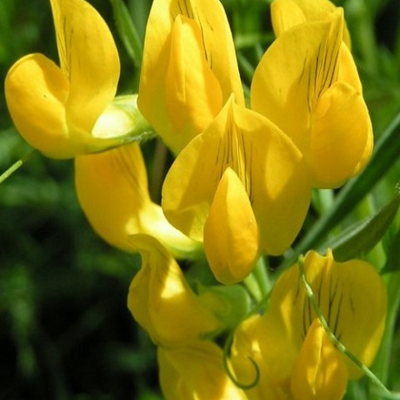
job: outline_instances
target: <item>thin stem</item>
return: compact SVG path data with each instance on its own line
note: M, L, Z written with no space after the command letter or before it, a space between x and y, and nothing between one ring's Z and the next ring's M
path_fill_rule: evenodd
M24 156L19 160L9 167L0 177L0 184L2 183L9 177L25 163L29 160L36 151L37 150L32 150L32 151Z
M271 291L273 284L272 280L268 271L269 268L266 257L260 257L255 266L253 270L253 273L258 283L259 289L260 287L261 298L264 298Z

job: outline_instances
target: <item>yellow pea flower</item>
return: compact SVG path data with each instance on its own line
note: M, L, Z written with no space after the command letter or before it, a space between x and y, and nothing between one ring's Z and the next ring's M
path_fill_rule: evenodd
M275 255L280 254L292 243L302 224L309 205L310 187L308 174L301 155L290 139L268 120L259 114L237 105L232 96L213 122L202 134L197 136L181 151L168 173L164 182L162 205L165 215L172 224L184 233L195 240L202 241L204 232L204 243L209 262L217 278L224 283L233 283L241 280L250 273L258 254L264 252Z
M12 118L16 127L27 142L47 156L54 158L70 158L80 154L100 151L123 143L126 137L130 132L131 124L121 131L121 127L106 129L101 126L105 118L98 122L100 116L105 112L110 117L114 117L116 105L112 106L120 73L119 57L113 38L104 20L90 4L83 0L50 0L56 32L57 44L60 61L60 67L42 54L30 54L20 59L10 68L5 81L5 92L7 104Z
M276 388L276 395L269 398L276 399L290 398L296 400L324 399L339 400L343 397L349 379L358 379L363 375L362 370L336 348L330 340L313 310L300 277L298 266L294 265L278 279L272 293L269 307L263 316L257 316L247 334L255 343L252 348L256 348L267 368L268 379L265 390L272 390L271 386ZM340 263L335 261L330 250L324 258L311 250L304 259L305 274L313 290L319 306L330 328L337 338L366 366L370 366L379 347L384 328L387 302L384 284L379 275L372 266L362 260L352 260ZM243 347L236 345L238 351ZM247 324L240 329L247 329ZM285 392L287 397L280 397Z
M174 153L178 153L192 138L203 131L215 117L233 92L238 104L244 105L244 98L236 60L235 50L228 22L222 4L217 0L154 0L152 6L147 24L144 47L144 54L141 72L138 103L141 112Z
M221 327L221 323L208 306L210 301L205 306L189 286L180 268L170 253L152 236L140 234L131 237L132 247L142 255L142 267L132 281L128 297L128 306L133 316L142 327L146 329L153 341L157 344L166 348L183 346L207 334L216 333Z
M288 22L276 12L275 18L280 34L264 55L255 72L251 88L251 107L275 123L290 137L300 150L312 173L313 187L330 188L339 186L347 179L353 176L365 165L372 151L373 144L372 127L367 108L362 95L361 85L356 68L348 47L343 41L344 24L342 8L337 8L323 19L304 23ZM286 14L293 9L293 15L300 13L295 1L284 2L295 6L285 10ZM312 4L304 0L299 4ZM293 26L286 30L286 25Z
M151 201L148 190L146 168L140 148L138 144L134 143L97 154L82 155L75 158L75 181L77 196L82 209L96 233L110 244L123 250L133 252L132 246L129 242L129 236L140 233L145 233L156 237L178 257L189 257L198 250L199 245L181 233L167 221L160 206Z
M215 343L203 341L198 341L188 346L175 349L170 349L158 348L158 355L160 384L166 400L245 400L248 398L241 389L237 388L226 374L223 365L223 352Z

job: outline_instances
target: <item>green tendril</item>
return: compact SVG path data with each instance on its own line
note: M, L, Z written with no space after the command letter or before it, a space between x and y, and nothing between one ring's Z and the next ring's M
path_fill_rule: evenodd
M2 183L8 178L25 163L29 160L36 151L37 150L32 150L31 152L27 154L8 168L4 173L0 175L0 184Z
M307 280L305 273L304 264L304 257L300 255L298 262L300 273L301 278L304 284L308 297L313 309L321 323L325 331L333 344L355 364L359 367L370 380L386 394L390 396L390 392L371 370L367 367L352 353L345 347L335 335L330 328L325 318L318 305L315 295L311 286Z
M230 368L229 363L229 357L230 349L233 339L233 334L235 330L230 332L230 333L224 345L223 352L223 363L224 369L226 373L232 382L239 388L243 390L248 390L253 388L259 383L260 377L260 369L255 361L252 357L248 356L249 361L251 362L254 367L255 371L255 378L252 382L247 384L239 382L234 375Z

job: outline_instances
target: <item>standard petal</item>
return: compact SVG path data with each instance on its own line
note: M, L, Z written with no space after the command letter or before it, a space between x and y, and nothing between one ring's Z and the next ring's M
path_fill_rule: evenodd
M348 47L342 44L340 51L340 61L339 68L338 81L343 81L353 87L357 92L362 93L362 86L355 62L353 57Z
M308 331L300 352L294 365L291 377L291 390L294 396L295 400L341 400L345 393L347 385L348 375L346 365L344 361L343 355L333 344L325 332L319 320L315 319Z
M330 16L337 8L333 3L327 0L274 0L271 5L271 16L273 28L276 36L280 36L285 31L299 24L322 21L328 19ZM351 44L350 37L347 27L344 25L343 34L343 40L350 49Z
M220 327L220 322L208 308L204 307L190 287L174 258L156 239L148 235L136 235L131 237L131 243L135 250L140 252L142 257L142 267L132 281L128 297L128 307L134 317L142 327L146 329L155 343L164 347L180 347L204 335L217 331Z
M129 242L129 236L138 233L146 233L156 236L177 255L188 255L197 249L197 244L186 237L170 225L163 215L161 208L150 200L147 184L147 178L144 161L138 144L131 144L99 154L80 156L75 159L75 180L78 199L85 214L96 233L110 244L126 251L133 251L132 246Z
M62 154L70 151L67 125L65 111L65 104L67 100L69 88L69 82L61 70L52 61L40 54L32 54L22 58L11 67L5 79L5 94L8 108L16 128L30 145L47 155Z
M216 0L190 0L193 17L200 26L204 43L204 47L207 60L212 70L220 84L223 96L223 102L225 103L233 92L236 104L244 107L245 103L242 86L238 68L234 43L228 20L221 2ZM178 2L185 3L190 3L186 0L178 0Z
M62 69L70 83L69 95L66 106L69 129L73 131L83 131L90 132L99 116L111 102L115 95L120 72L120 67L118 53L111 32L101 16L88 2L81 0L50 0L55 24L58 50Z
M259 255L259 246L258 227L248 196L242 183L234 171L228 167L225 171L217 188L204 229L204 246L208 262L217 280L225 284L232 284L242 281L251 271Z
M187 347L182 347L178 349L168 350L159 347L157 354L160 374L160 384L164 395L167 400L220 400L224 399L235 400L246 400L247 398L243 391L236 387L227 375L223 366L223 354L222 349L212 342L198 341Z
M372 151L372 130L368 110L361 94L353 89L350 85L338 82L329 88L320 99L313 118L313 128L310 143L309 153L306 157L313 174L313 186L323 188L339 187L346 180L353 176L367 161ZM363 160L363 165L360 165L360 160Z
M339 71L339 53L342 41L343 14L337 11L329 21L306 24L300 24L279 36L266 52L255 71L251 87L251 108L267 117L282 129L295 143L302 152L306 151L309 145L310 137L310 132L312 128L311 118L319 99L323 94L337 79Z
M292 0L274 0L271 4L271 17L273 29L276 37L278 37L284 32L295 26L306 22L306 17L303 12L301 8L297 2Z

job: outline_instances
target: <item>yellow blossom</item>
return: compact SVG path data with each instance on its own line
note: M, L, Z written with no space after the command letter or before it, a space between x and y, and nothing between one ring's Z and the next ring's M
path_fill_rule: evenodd
M110 112L112 117L116 114L112 102L116 92L120 71L119 57L113 38L104 20L90 4L83 0L50 0L55 26L60 66L41 54L30 54L20 59L10 69L5 80L5 94L10 113L16 127L27 142L49 157L58 158L70 158L80 154L100 151L121 144L131 128L121 131L120 127L105 130L98 121L102 114Z
M266 391L276 387L276 394L268 398L279 400L286 398L297 400L323 399L340 400L343 396L349 379L358 379L363 375L363 371L334 346L314 312L300 277L299 269L296 264L283 274L278 280L273 290L268 308L264 316L256 316L249 332L256 332L251 339L255 342L251 347L257 349L267 369ZM355 260L339 263L334 260L331 251L324 258L311 250L304 259L304 268L307 279L313 289L319 307L333 333L364 365L370 366L378 349L383 334L386 312L386 294L383 282L373 267L364 261ZM237 351L246 347L236 345ZM248 328L244 325L239 332Z
M141 112L174 153L178 153L192 138L203 131L215 117L229 97L234 92L237 104L244 105L244 101L231 32L223 7L218 0L154 0L152 6L147 25L144 48L144 55L141 73L138 104Z
M265 53L254 74L251 90L251 108L269 118L280 127L284 133L290 137L302 153L311 172L314 186L322 188L336 187L355 174L365 165L372 151L373 143L371 123L366 105L362 96L362 91L356 68L348 47L343 41L344 24L342 8L338 8L326 13L325 18L316 20L311 17L311 22L298 23L298 14L302 12L296 1L285 0L285 15L294 15L295 24L290 18L280 16L277 6L273 15L274 26L278 26L279 36ZM310 1L302 0L299 4L308 5L307 10L311 10ZM326 3L321 0L321 8Z
M162 206L166 216L171 223L184 233L195 240L202 241L204 232L204 243L209 262L217 278L224 283L233 283L241 280L249 274L258 255L263 252L277 255L287 249L295 238L302 224L309 205L310 187L307 171L301 155L289 138L267 119L259 114L238 105L231 96L216 118L204 132L193 139L180 153L168 173L164 183Z

